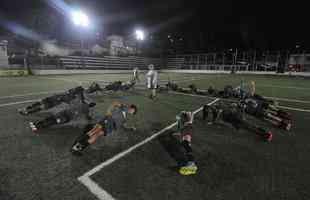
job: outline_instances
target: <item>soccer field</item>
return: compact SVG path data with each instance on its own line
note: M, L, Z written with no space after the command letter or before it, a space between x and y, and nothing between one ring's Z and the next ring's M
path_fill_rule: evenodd
M176 114L183 110L198 110L202 105L212 102L212 98L171 93L159 93L159 98L155 102L149 99L145 90L138 89L133 91L91 96L97 103L96 112L103 114L112 101L116 100L126 103L136 103L139 108L138 114L131 120L137 127L137 132L126 132L120 131L110 136L100 138L96 144L87 149L82 157L72 156L69 150L74 140L82 131L80 127L65 125L42 130L35 136L28 126L28 122L42 118L41 114L25 117L18 114L17 109L50 95L78 85L89 86L92 81L103 83L120 80L125 81L130 79L130 75L126 74L62 75L0 78L0 187L0 200L84 200L107 199L131 200L146 199L178 200L205 199L310 199L310 156L309 134L310 110L310 78L251 75L165 74L158 75L162 83L172 80L178 84L185 87L193 83L199 88L206 89L211 85L221 90L225 85L238 86L242 80L246 82L256 81L256 93L278 100L281 107L293 114L293 126L290 132L278 129L266 123L259 122L273 131L273 139L272 143L265 143L253 134L243 130L236 131L231 127L223 125L208 125L201 120L201 113L197 114L194 122L193 149L199 169L196 175L188 177L179 176L176 166L180 157L175 150L179 144L168 134L175 129L169 126L174 123ZM138 85L145 88L145 79ZM156 133L159 137L151 137Z

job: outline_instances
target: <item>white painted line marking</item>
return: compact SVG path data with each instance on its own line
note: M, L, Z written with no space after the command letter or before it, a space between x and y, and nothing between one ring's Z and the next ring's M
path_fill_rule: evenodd
M141 142L120 153L111 158L97 166L83 175L81 176L87 176L87 177L91 176L102 169L103 168L109 165L123 157L130 153L141 146L149 142L161 134L172 128L178 124L176 123L174 123L169 126L156 133L151 136L147 138Z
M289 110L297 111L310 113L310 110L304 109L295 108L291 107L282 106L278 106L278 107Z
M45 79L54 80L58 80L68 82L72 82L76 83L80 85L82 85L83 82L71 79L60 78L56 78L42 77L37 77L40 79Z
M163 133L177 125L177 121L158 132L147 138L139 143L120 153L100 164L95 167L78 178L79 181L88 188L91 193L92 193L101 200L114 200L114 198L108 193L90 179L89 177L96 173L105 167L111 164L127 155L138 148L151 141ZM194 115L201 111L204 108L202 107L193 112ZM215 103L221 99L216 99L207 105L211 105Z
M64 90L60 91L56 91L46 92L30 93L17 95L18 94L13 95L0 97L0 99L4 99L20 97L32 96L44 94L59 93L66 91ZM3 107L15 105L29 103L33 102L38 101L38 99L32 100L22 101L18 102L14 102L10 103L0 104L0 107ZM184 82L189 82L193 80L185 80L181 79L183 80L178 81L180 80L173 81L177 83Z
M306 101L294 99L281 98L275 97L265 97L265 98L277 100L282 101L292 102L301 103L310 103L310 101Z
M8 96L4 96L0 97L0 99L5 99L12 98L21 97L32 96L44 94L57 93L63 92L63 90L59 91L61 90L57 91L43 92L32 93L18 94L16 94Z
M39 99L35 99L37 100L31 100L16 102L8 103L4 104L0 104L0 107L5 107L9 106L22 104L31 103L37 101L39 101Z
M271 85L261 84L257 84L257 87L261 87L259 86L264 87L278 88L283 89L291 89L306 90L310 90L310 88L298 87L290 86L284 87L286 86Z
M85 176L81 177L79 177L78 180L89 189L91 193L95 195L98 199L103 200L115 200L109 193L104 190L96 183L90 178Z
M310 101L307 101L295 99L282 98L274 97L267 97L263 96L268 99L272 99L281 101L292 102L301 103L305 103L310 104ZM199 97L197 96L205 97L202 95L197 95L189 94L185 94L188 96ZM174 92L170 92L173 93L180 94L184 94L186 93ZM207 98L211 98L215 99L217 97L209 97ZM200 90L205 92L207 90ZM189 88L184 88L187 89L191 89Z
M213 99L216 97L211 97L200 95L188 94L176 92L171 92L169 93L176 94L186 96L190 96L197 97L208 98ZM302 109L296 108L283 106L279 106L277 107L289 110L304 112L309 112L310 114L310 110L304 109ZM226 99L222 99L220 100L227 101L234 101L232 100Z

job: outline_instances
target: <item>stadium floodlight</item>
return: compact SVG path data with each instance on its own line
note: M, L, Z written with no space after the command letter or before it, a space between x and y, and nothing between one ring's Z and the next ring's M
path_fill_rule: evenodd
M89 17L83 12L79 10L76 10L71 13L71 17L73 22L76 26L87 27L89 26Z
M145 39L145 35L144 31L140 30L136 30L135 32L136 38L137 40L142 41Z

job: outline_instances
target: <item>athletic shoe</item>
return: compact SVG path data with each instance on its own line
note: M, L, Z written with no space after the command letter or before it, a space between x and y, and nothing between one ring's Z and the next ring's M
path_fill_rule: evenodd
M179 171L180 174L185 176L192 175L197 173L198 168L194 162L188 162L187 165L180 168Z
M272 141L273 136L271 131L267 131L269 132L265 133L264 138L265 141L270 142Z
M29 123L31 130L32 128L32 132L35 133L39 130L38 129L33 122L31 122Z
M291 129L292 125L291 121L284 120L280 123L279 128L281 128L288 131Z
M22 115L28 115L28 112L24 109L18 109L18 112Z
M76 143L72 148L73 153L74 152L78 152L77 151L79 152L83 150L83 145L79 143Z

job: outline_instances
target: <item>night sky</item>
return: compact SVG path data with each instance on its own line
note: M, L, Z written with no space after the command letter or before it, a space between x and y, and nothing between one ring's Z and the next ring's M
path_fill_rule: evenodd
M239 48L250 49L254 48L269 49L294 48L297 43L304 48L310 47L310 28L308 28L308 7L306 2L292 1L270 1L262 0L258 1L216 0L211 1L207 0L122 0L83 0L85 1L66 0L71 5L82 5L91 15L102 33L108 35L113 33L122 34L129 34L136 27L144 27L148 32L161 37L172 35L183 38L191 44L191 48L197 49L224 48ZM47 0L0 0L0 19L8 19L27 26L27 17L32 15L33 10L41 10L54 16L57 20L57 31L49 31L55 35L67 34L71 31L63 25L67 23L68 19L64 18L60 12L48 5ZM59 31L62 28L63 32Z

